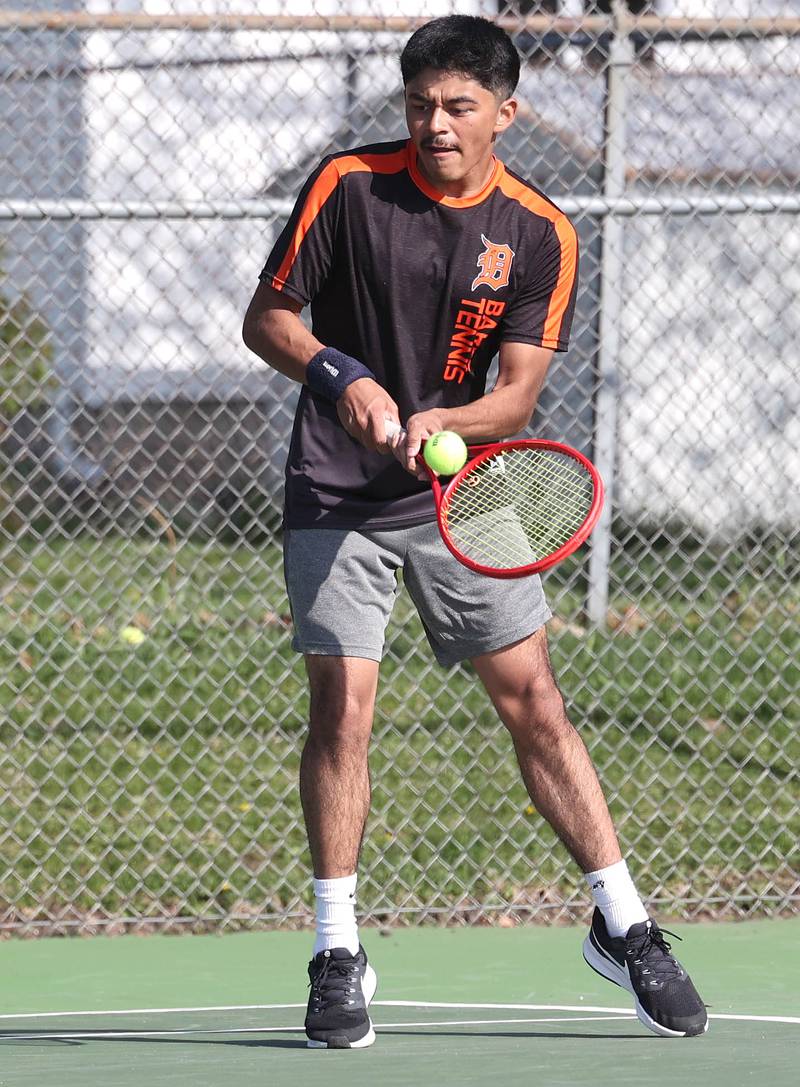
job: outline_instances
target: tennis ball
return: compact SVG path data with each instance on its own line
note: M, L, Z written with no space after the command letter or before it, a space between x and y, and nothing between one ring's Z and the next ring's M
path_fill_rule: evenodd
M459 435L451 431L441 431L433 435L426 441L423 452L424 460L433 471L443 475L452 475L458 472L466 463L468 455L467 446Z
M141 645L146 639L145 633L138 628L133 626L124 626L119 633L120 640L127 644L135 647Z

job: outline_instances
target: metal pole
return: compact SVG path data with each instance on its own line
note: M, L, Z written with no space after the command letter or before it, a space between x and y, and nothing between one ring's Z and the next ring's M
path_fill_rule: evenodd
M288 216L293 209L293 201L282 199L243 199L235 201L195 201L191 200L143 201L127 200L113 201L63 198L53 199L9 200L0 197L0 220L64 220L77 219L100 220L146 220L269 219ZM632 193L620 199L609 200L602 196L567 196L559 199L559 207L568 215L628 218L636 216L691 215L800 214L800 191L784 193L770 192L669 195L647 195Z
M354 144L358 138L354 121L359 102L359 57L354 53L347 51L344 56L345 64L345 91L344 118L346 137L343 144L348 148Z
M156 30L180 30L194 32L271 31L294 32L390 32L407 35L426 22L429 16L301 15L215 13L211 14L64 11L58 10L25 11L5 8L0 11L0 30L38 31L54 30L146 32ZM647 15L633 16L625 11L627 29L649 34L657 40L685 40L687 35L696 35L698 40L762 40L769 37L795 37L800 35L800 18L795 15L730 16L710 17ZM539 35L573 36L607 31L610 19L604 14L574 17L540 14L496 19L496 23L510 32L526 30Z
M601 237L599 339L594 409L594 436L593 459L606 485L606 501L601 518L593 533L589 561L586 610L589 620L596 625L605 625L608 610L612 517L614 498L617 397L619 386L619 366L620 328L623 310L623 242L624 220L612 215L603 217ZM627 32L627 11L621 0L613 0L614 31L611 38L607 70L603 160L604 169L602 195L607 200L617 200L624 196L626 182L625 121L628 77L633 63L633 44Z

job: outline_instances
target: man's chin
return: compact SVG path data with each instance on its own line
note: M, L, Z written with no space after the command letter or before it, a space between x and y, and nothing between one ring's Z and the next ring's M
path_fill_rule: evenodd
M419 157L419 162L428 178L434 182L456 182L460 180L463 173L463 168L460 155L455 151L444 155L434 155L428 152L424 152Z

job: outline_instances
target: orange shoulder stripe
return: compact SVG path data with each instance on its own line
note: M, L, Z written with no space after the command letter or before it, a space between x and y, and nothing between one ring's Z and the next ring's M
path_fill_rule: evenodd
M500 190L508 197L515 200L534 213L547 219L553 223L561 248L561 258L559 272L555 288L551 296L543 331L544 346L554 346L558 343L565 313L573 290L577 268L577 236L574 228L564 213L534 191L504 172L499 184Z
M406 149L390 154L351 154L332 159L321 173L310 189L285 255L275 276L275 288L280 290L286 280L304 240L321 210L336 188L341 178L353 172L367 172L381 174L399 173L407 167Z

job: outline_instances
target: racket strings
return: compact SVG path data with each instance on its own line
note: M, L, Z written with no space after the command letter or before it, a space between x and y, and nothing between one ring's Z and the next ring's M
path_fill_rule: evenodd
M553 450L522 448L506 452L480 464L468 474L451 495L446 514L447 529L455 546L467 557L480 564L500 569L508 569L533 564L552 554L572 539L585 521L594 497L594 485L591 475L577 459Z

